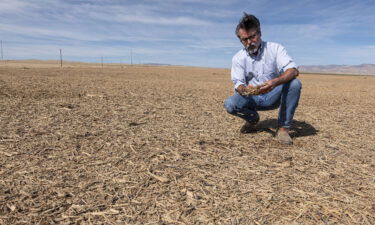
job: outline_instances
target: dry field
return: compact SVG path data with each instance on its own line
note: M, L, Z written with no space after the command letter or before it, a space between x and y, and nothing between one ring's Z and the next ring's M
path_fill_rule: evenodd
M260 130L256 133L240 134L241 120L226 113L223 107L223 100L232 93L229 70L204 68L127 66L123 68L71 64L60 69L57 64L45 64L33 62L12 63L0 64L0 224L229 224L375 224L375 77L354 76L300 75L303 88L300 105L296 112L293 132L294 146L280 146L274 139L277 111L261 112Z

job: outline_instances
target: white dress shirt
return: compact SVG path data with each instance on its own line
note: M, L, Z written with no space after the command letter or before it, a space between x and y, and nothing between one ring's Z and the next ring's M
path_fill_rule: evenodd
M235 54L232 60L231 77L236 89L241 84L246 86L250 84L254 86L260 85L269 80L273 79L277 77L290 68L298 68L283 46L277 43L271 42L266 42L262 41L258 54L259 55L250 55L244 48Z

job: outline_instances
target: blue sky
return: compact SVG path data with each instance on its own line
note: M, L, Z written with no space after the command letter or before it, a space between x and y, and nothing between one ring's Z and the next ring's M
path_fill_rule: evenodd
M102 55L105 62L130 63L130 51L133 56L133 63L154 63L229 68L232 57L242 46L233 32L244 11L256 15L262 24L262 40L277 42L285 46L288 52L299 65L356 64L375 63L375 0L326 0L322 1L296 0L250 0L246 1L232 0L82 0L0 0L0 38L3 42L4 59L59 59L59 49L62 49L64 59L74 61L100 62Z

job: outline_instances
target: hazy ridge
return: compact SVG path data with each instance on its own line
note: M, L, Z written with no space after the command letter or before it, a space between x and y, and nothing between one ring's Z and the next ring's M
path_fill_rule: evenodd
M312 73L335 74L339 74L362 75L375 75L375 64L361 64L359 65L303 65L299 67L300 72L305 73ZM39 60L31 59L29 60L8 60L0 61L0 67L24 67L26 68L43 67L47 68L52 67L60 67L60 61L56 60ZM107 68L110 67L126 67L132 65L125 63L105 63L102 65L101 63L89 62L67 61L63 61L63 67L101 67L103 66ZM177 65L167 64L154 63L150 63L138 64L134 64L134 66L181 66Z
M299 68L301 72L310 73L322 73L339 74L343 74L364 75L375 75L375 64L362 64L358 65L321 65L301 66Z

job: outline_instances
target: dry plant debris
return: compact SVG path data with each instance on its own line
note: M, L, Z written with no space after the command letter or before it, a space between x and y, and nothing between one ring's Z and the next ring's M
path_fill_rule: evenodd
M260 88L265 86L267 84L261 84L263 85L253 86L249 85L245 87L245 91L240 94L246 96L253 95L259 95L261 94L260 89Z
M375 224L375 113L375 77L302 75L303 90L292 133L295 145L281 147L273 138L277 122L277 110L261 112L260 132L242 135L238 131L243 122L227 114L223 108L223 100L233 93L228 70L180 67L153 67L99 68L73 65L64 69L29 65L17 67L8 64L0 68L0 224L253 224Z

